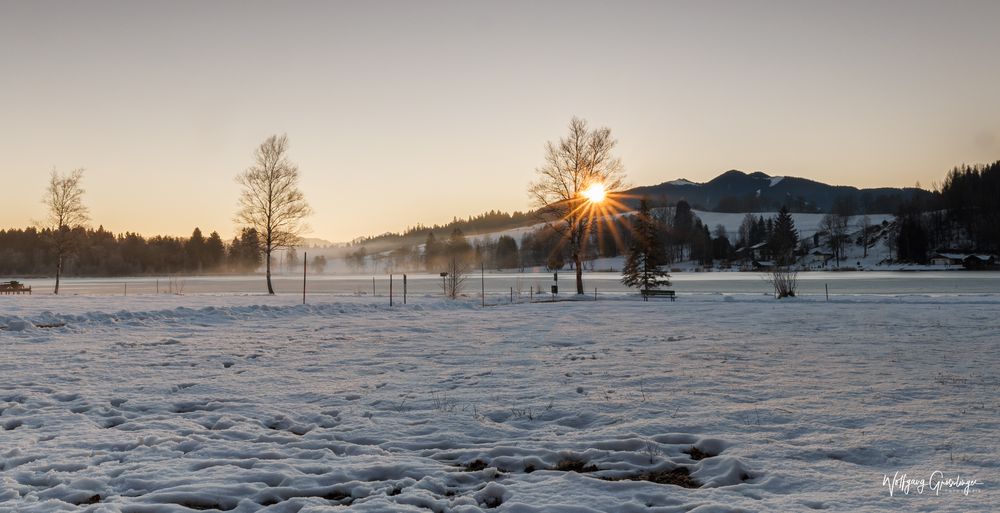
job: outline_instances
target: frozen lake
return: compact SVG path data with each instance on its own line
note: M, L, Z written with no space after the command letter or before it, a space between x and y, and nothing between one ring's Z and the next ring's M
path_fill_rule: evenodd
M799 274L800 294L824 294L827 285L831 294L984 294L1000 292L1000 272L932 271L875 271L871 272L805 272ZM129 277L125 278L69 278L62 281L61 286L65 294L125 294L138 294L163 293L180 288L184 294L241 294L266 292L263 275L244 276ZM761 273L727 272L687 272L672 274L673 289L682 294L689 293L766 294L771 290ZM509 295L511 287L526 297L533 291L548 291L554 283L552 273L488 273L484 275L485 287L490 295ZM308 277L308 291L315 294L371 295L373 291L373 275L317 275ZM599 294L630 292L620 282L620 273L584 273L585 286L589 294L596 288ZM437 274L408 274L407 289L413 295L434 295L442 292L442 280ZM301 293L302 276L283 274L274 276L275 289L280 293ZM470 295L478 295L482 286L479 272L469 275L463 290ZM36 293L51 293L54 279L22 280L33 287ZM573 272L561 271L558 283L562 294L571 293L574 287ZM389 275L375 275L374 280L375 295L384 296L389 294ZM402 275L393 275L393 288L396 295L402 294Z

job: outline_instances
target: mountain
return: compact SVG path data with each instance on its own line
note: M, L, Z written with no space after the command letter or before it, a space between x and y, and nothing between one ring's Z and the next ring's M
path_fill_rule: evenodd
M861 189L849 186L834 186L807 179L795 177L771 176L762 172L747 173L731 169L706 183L698 183L682 178L651 186L643 186L624 191L622 202L632 208L637 208L641 197L647 197L657 206L685 200L694 208L703 211L729 213L764 212L776 212L783 206L796 213L825 213L830 211L835 202L844 198L853 204L853 212L868 214L894 214L902 202L914 197L931 198L930 192L915 188L881 188ZM459 228L468 236L514 230L538 224L540 220L538 211L506 213L495 210L442 225L424 226L419 224L402 232L355 238L352 245L395 248L403 238L414 244L421 244L430 232L446 237L454 228Z
M738 170L730 170L705 183L697 183L684 179L674 180L657 185L638 187L625 192L629 199L626 203L637 206L639 198L644 196L655 202L675 203L683 199L693 206L705 210L724 212L776 211L783 205L796 212L829 212L837 200L851 202L857 211L874 214L894 212L902 202L915 197L929 198L932 193L916 188L873 188L861 189L850 186L835 186L803 178L774 176L761 172L746 173Z
M329 241L325 239L309 237L303 237L298 245L298 247L308 248L312 247L319 248L323 248L344 245L341 243L336 243Z

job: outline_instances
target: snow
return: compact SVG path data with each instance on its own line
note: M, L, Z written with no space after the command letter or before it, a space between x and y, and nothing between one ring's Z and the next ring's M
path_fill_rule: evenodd
M783 176L772 176L768 178L770 182L770 187L773 187L780 183L785 177Z
M306 306L293 294L273 297L247 295L2 297L0 305L0 511L326 511L349 505L349 511L540 512L808 511L997 511L1000 505L995 489L1000 457L997 445L1000 340L989 326L1000 307L1000 294L984 294L808 297L778 301L760 294L680 294L677 302L640 301L633 295L613 295L597 300L478 307L478 299L454 302L423 296L393 310L375 299L329 296ZM936 471L982 481L965 496L960 489L890 494L882 479L897 472L921 479ZM686 468L700 488L633 480Z
M693 185L698 185L697 183L681 178L682 179L678 179L667 182L670 185L678 186Z

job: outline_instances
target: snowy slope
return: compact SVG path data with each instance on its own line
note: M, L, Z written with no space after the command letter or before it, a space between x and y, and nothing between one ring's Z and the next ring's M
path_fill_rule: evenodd
M739 228L746 214L742 213L725 213L694 210L694 212L710 230L714 230L716 225L721 224L725 227L731 242L735 243L738 237ZM791 214L800 238L812 237L818 231L825 214L794 213ZM870 225L876 225L886 221L892 221L894 216L886 214L869 215ZM853 232L856 228L862 216L854 216L850 218L849 226ZM766 212L764 213L754 213L753 216L762 216L766 219L775 217L778 212Z
M986 328L1000 305L1000 296L836 298L830 303L812 300L778 301L760 296L682 296L676 303L635 300L525 304L487 308L428 299L393 310L355 298L301 307L296 297L194 296L184 308L157 297L144 302L103 297L97 312L90 297L2 298L0 341L0 511L162 511L309 512L328 511L545 512L912 511L995 511L1000 509L997 387L1000 355L996 333ZM988 481L961 491L890 493L881 480L898 472L921 478L937 472ZM647 481L686 474L699 489Z

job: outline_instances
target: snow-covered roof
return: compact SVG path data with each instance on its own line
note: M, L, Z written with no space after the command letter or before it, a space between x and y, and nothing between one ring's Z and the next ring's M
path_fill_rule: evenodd
M981 260L987 261L995 257L995 255L976 253L964 253L944 252L934 253L933 258L945 258L955 260L964 260L970 257L974 257Z

